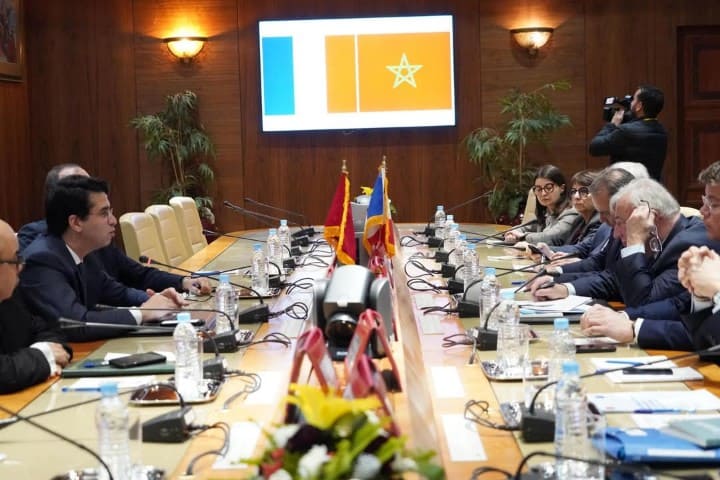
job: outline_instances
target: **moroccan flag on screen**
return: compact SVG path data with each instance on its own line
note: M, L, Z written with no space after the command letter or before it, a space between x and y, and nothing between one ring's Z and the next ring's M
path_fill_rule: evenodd
M394 257L395 251L393 224L389 209L388 184L385 174L385 169L382 167L374 185L367 212L367 216L363 238L363 243L370 256L379 255L386 255L390 257Z
M335 250L338 261L343 264L355 264L356 250L356 245L352 214L350 206L350 183L346 173L341 173L340 177L324 226L324 238L332 245Z
M452 95L451 34L447 32L424 32L420 33L399 33L344 35L330 35L325 37L327 93L328 113L398 111L452 109Z

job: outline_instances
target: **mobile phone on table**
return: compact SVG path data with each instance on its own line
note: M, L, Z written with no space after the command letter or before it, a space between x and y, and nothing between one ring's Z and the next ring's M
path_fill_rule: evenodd
M669 368L644 368L632 367L621 370L623 374L636 375L673 375L673 369Z
M576 345L576 353L594 353L615 352L617 347L614 344L600 343L591 343L585 344Z
M166 362L166 358L165 356L155 352L146 352L142 353L138 353L116 358L108 361L108 365L118 368L129 368L153 364Z

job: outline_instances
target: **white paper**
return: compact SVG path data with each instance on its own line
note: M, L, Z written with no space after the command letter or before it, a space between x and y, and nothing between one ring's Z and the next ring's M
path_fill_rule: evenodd
M441 315L430 314L428 315L424 315L420 317L420 322L422 333L426 335L431 334L443 334L443 329L441 323L441 321L445 314Z
M616 344L621 343L616 340L609 337L583 337L579 338L574 338L574 342L576 346L579 345L598 344L596 343L603 344Z
M226 456L218 457L213 465L212 469L234 469L248 467L243 463L239 463L240 459L247 459L251 458L254 452L261 433L261 426L254 422L239 422L231 424L229 446Z
M117 383L119 389L128 389L137 388L144 385L152 383L156 380L154 375L150 375L148 376L130 376L108 377L87 377L79 379L67 387L63 387L63 390L69 391L78 390L86 390L99 389L102 384L109 383Z
M464 418L463 414L442 414L441 418L450 457L452 462L481 462L487 460L487 456L483 446L481 437L478 433L476 424Z
M276 405L279 399L283 398L283 390L287 389L287 376L277 371L263 371L257 372L262 381L261 388L257 391L248 395L244 403L247 405Z
M531 309L537 311L556 311L561 312L584 311L588 308L585 305L591 301L591 297L573 295L569 295L568 297L562 299L546 301L518 301L518 304L523 308Z
M431 368L431 374L435 391L435 398L464 398L465 394L462 382L456 368L452 366L444 367L435 366Z
M632 367L635 366L639 367L650 362L658 361L647 368L670 368L674 372L670 375L662 374L626 374L622 370L606 373L606 377L614 383L636 383L659 382L670 382L696 380L702 379L703 375L699 372L691 367L677 367L675 363L671 361L659 361L668 358L664 356L645 356L647 357L607 358L592 358L591 360L598 370L598 371Z
M657 413L652 415L644 414L633 414L631 417L638 428L646 428L662 429L667 427L671 421L687 419L701 419L720 418L720 414L691 414L691 415L679 413L673 414L661 414Z
M644 413L672 413L716 410L720 409L720 399L708 391L703 389L688 391L654 391L607 393L588 393L588 400L602 413Z

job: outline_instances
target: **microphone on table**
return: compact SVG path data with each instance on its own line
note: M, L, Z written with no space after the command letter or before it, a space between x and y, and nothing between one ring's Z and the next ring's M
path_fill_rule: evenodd
M217 237L221 236L231 238L261 243L267 243L267 240L254 238L231 234L223 233L207 229L203 229L203 234L216 236ZM302 253L298 247L288 248L286 244L281 246L289 253L290 258L283 260L283 268L292 269L296 268L296 263L293 257L300 256Z
M506 229L496 233L487 235L474 232L482 237L476 242L478 243L489 240L495 238L504 237L505 234L515 230L530 226L538 223L538 219L534 219L527 222Z
M272 227L276 227L281 218L257 212L251 211L225 200L223 204L230 209L242 214L256 219L265 225ZM291 242L292 247L309 245L310 241L307 234L301 233L302 231L291 234L293 238ZM296 222L295 225L299 225Z
M538 389L533 396L529 406L523 405L521 421L520 427L524 441L528 443L553 441L555 425L555 413L544 410L537 412L535 406L540 393L552 386L556 385L559 381L555 381L547 382ZM720 344L706 349L686 353L662 359L654 360L635 367L621 366L616 368L597 370L594 372L578 376L581 379L588 378L617 371L630 370L628 369L639 371L646 366L669 361L681 360L687 358L697 357L703 361L708 354L714 354L720 350Z
M453 206L445 210L446 214L454 212L458 209L475 202L487 196L486 194L483 194L472 198L459 204ZM424 235L428 237L435 237L435 228L430 226L434 221L434 215L427 224L423 232L415 232L416 234L420 234ZM430 246L434 248L431 244Z
M293 238L305 236L312 237L317 233L311 225L310 227L306 216L302 213L288 210L257 201L248 197L244 197L245 201L253 204L259 206L289 214L301 219L301 223L294 222L288 219L288 223L292 225L299 226L300 230L291 234Z

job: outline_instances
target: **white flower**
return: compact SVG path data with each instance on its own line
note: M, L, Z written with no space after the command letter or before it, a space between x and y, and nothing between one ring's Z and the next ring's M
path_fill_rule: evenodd
M367 419L370 424L376 425L380 424L380 419L376 413L377 412L371 411L373 410L369 410L364 412Z
M316 477L319 473L321 466L330 458L327 454L327 447L324 445L314 445L300 460L298 466L298 473L301 479L308 479Z
M404 457L400 455L396 455L391 464L391 468L393 472L417 471L417 464L412 458Z
M300 427L299 425L295 424L291 424L289 425L284 425L277 428L273 433L272 437L275 444L280 448L285 448L288 440L293 437Z
M382 465L377 457L373 455L364 453L357 456L352 476L360 480L370 480L376 477L380 471Z
M281 469L276 471L266 480L292 480L292 476L285 470Z

